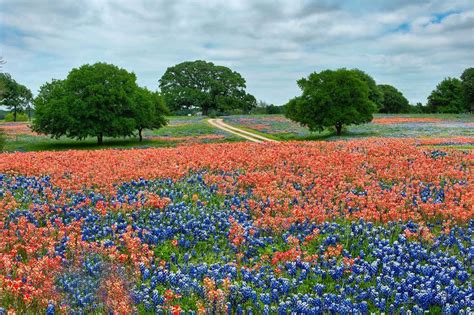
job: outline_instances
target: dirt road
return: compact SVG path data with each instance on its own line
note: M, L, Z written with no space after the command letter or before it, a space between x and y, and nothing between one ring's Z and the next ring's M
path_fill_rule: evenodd
M208 119L209 124L210 124L215 127L243 138L253 142L261 143L264 142L278 142L277 140L271 139L251 132L232 126L226 123L221 119Z

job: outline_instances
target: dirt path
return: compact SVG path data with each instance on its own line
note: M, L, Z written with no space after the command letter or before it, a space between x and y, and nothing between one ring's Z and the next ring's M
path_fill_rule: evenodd
M251 132L232 126L226 123L224 123L222 119L208 119L208 122L213 126L220 129L241 137L253 142L261 143L264 142L278 142L277 140L271 139Z

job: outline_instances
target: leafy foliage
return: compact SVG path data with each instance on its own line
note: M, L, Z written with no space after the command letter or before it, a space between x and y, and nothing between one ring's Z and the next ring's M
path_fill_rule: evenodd
M270 114L268 115L283 114L284 112L284 106L279 106L272 104L267 103L263 101L259 101L256 107L251 110L251 114Z
M310 74L308 78L302 78L297 82L302 91L302 95L291 100L286 106L286 116L304 126L306 126L312 131L321 131L326 127L334 126L338 135L341 134L343 125L358 124L369 122L373 119L372 114L376 109L375 105L369 98L369 89L366 83L362 80L359 72L352 70L341 69L337 70L326 70L319 73L315 72Z
M245 80L240 74L226 67L215 65L213 63L200 60L184 62L168 68L160 80L160 88L171 111L177 112L194 108L200 109L202 113L206 115L211 112L226 113L238 110L247 113L256 106L256 98L245 92L246 85Z
M0 128L0 152L3 151L5 144L5 135L4 131Z
M383 95L383 99L381 104L382 106L379 111L383 113L407 113L411 111L410 106L408 101L399 90L392 86L384 84L378 86Z
M1 89L0 98L0 105L6 106L13 114L13 121L16 121L17 114L22 112L29 107L33 97L31 91L25 86L16 82L8 73L0 73L0 85Z
M157 129L162 127L166 125L167 121L164 116L168 111L160 94L156 92L152 92L145 88L138 87L138 88L135 94L135 100L134 102L135 106L133 108L136 125L139 135L140 142L143 139L142 134L143 129Z
M383 92L376 83L374 79L369 75L363 71L359 69L353 69L354 72L359 75L360 79L366 83L369 90L369 99L376 105L378 109L382 108L383 104L383 99L384 97Z
M28 121L28 115L27 115L24 113L17 113L16 117L16 121L19 122L23 122ZM14 118L15 120L14 114L10 112L11 113L6 114L4 118L5 122L11 122L15 121Z
M124 137L133 135L135 130L138 130L141 139L141 131L146 128L158 128L167 123L162 116L164 112L164 104L152 93L137 86L135 75L113 65L102 63L97 63L93 65L84 65L71 71L65 80L54 80L43 85L35 101L36 109L36 118L33 125L33 130L40 133L49 134L56 138L63 136L79 139L84 139L88 137L97 137L99 145L103 143L103 137Z
M461 76L462 84L461 84L463 96L464 98L464 105L465 103L464 109L468 112L474 112L474 68L471 67L466 69Z
M68 96L66 90L66 80L53 80L42 85L37 96L34 101L36 112L36 116L33 125L33 130L40 133L49 134L55 138L60 138L60 137L68 134L68 129L72 124L73 117L70 116L68 105Z
M433 113L459 113L464 111L464 106L463 102L461 81L456 78L445 78L442 82L438 84L436 88L431 94L428 98L428 110Z

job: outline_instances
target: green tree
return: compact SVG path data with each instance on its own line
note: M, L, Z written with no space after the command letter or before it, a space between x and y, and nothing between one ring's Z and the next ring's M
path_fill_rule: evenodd
M405 98L401 92L394 87L390 85L383 84L378 86L382 92L383 98L382 103L382 107L378 110L382 113L406 113L410 112L410 108L409 101Z
M157 92L152 92L145 88L139 87L135 93L134 110L134 116L136 124L136 128L138 131L139 141L141 142L143 138L142 131L145 129L157 129L167 124L167 121L164 115L168 113L168 111L164 103L162 96Z
M456 78L447 78L440 82L437 86L435 90L433 90L431 94L428 98L428 110L432 113L459 113L464 111L464 105L462 91L462 85L460 80Z
M87 137L96 137L99 145L103 143L103 137L121 137L132 136L137 129L141 139L141 133L144 128L157 128L167 123L163 116L165 107L159 95L137 87L135 75L113 65L102 63L97 63L92 65L85 65L71 71L65 80L54 80L42 86L35 100L36 109L33 130L50 135L55 138L63 136L79 139L83 139Z
M227 112L238 109L247 113L256 106L256 99L251 95L245 92L246 84L242 76L238 73L226 67L215 65L213 63L200 60L195 61L190 61L181 63L167 69L165 73L160 80L160 88L167 104L171 111L176 112L197 108L201 109L202 113L205 115L212 111L217 112Z
M42 85L37 96L34 100L35 110L35 118L32 125L33 130L39 133L48 134L57 139L63 136L67 136L70 126L72 126L74 122L74 117L71 116L69 112L68 94L66 88L66 80L53 80Z
M0 85L2 89L0 105L6 106L12 113L14 121L16 120L17 113L21 113L28 107L31 102L33 98L31 91L25 86L18 83L7 73L0 73Z
M134 94L137 88L135 74L129 72L114 65L103 63L97 63L92 65L85 64L79 68L71 70L66 80L66 88L68 96L69 109L69 113L74 119L68 131L68 136L73 138L82 139L90 136L97 137L98 144L102 144L104 136L114 137L127 136L131 136L135 128L135 123L132 110Z
M366 83L369 90L369 99L376 105L378 110L382 109L383 103L383 93L372 77L363 71L358 69L352 69L355 73L359 75L360 79Z
M466 112L474 112L474 68L470 67L472 68L469 68L465 69L461 76L462 85L463 100L464 104L464 108Z
M341 134L344 125L358 124L370 122L373 117L372 115L376 108L375 104L369 99L369 89L366 82L361 79L360 75L357 71L344 69L337 70L326 70L319 73L315 72L310 74L308 78L303 78L298 81L298 85L302 91L302 95L289 101L285 109L285 116L307 127L312 131L322 131L326 127L335 127L337 135Z

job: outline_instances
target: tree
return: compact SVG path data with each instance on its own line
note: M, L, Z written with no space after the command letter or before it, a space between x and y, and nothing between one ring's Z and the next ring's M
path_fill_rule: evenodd
M440 82L437 86L435 90L433 90L431 94L428 98L428 110L433 113L459 113L464 111L464 105L462 93L462 88L461 81L456 78L447 78Z
M74 117L73 123L68 130L68 136L79 139L83 139L90 136L97 137L98 144L103 144L103 136L115 137L124 136L131 136L135 129L135 125L132 108L134 94L137 88L135 74L128 72L113 65L104 63L97 63L93 65L87 64L71 71L66 80L66 89L68 93L69 110L69 114Z
M172 112L177 112L190 109L194 107L200 108L203 114L206 115L211 111L222 112L228 112L234 110L239 109L246 113L256 106L256 98L245 92L246 84L242 76L238 73L226 67L215 65L213 63L200 60L195 61L190 61L181 63L167 69L165 73L160 80L160 88L167 104Z
M464 110L467 112L474 112L474 68L470 67L472 68L469 68L465 69L461 76L461 81L462 81L461 85L462 89L464 106Z
M164 116L168 111L160 94L156 92L152 92L145 88L138 87L136 94L135 92L134 112L134 116L136 124L136 128L138 131L139 139L140 143L143 139L142 132L145 129L156 129L161 127L167 124L167 121Z
M3 90L2 92L0 105L6 106L12 113L14 121L16 120L17 113L21 113L27 108L31 102L33 97L31 91L27 87L16 82L9 74L5 73L0 73L0 85Z
M383 104L383 93L372 77L363 71L358 69L352 69L355 73L359 75L360 79L366 83L369 90L369 98L376 106L379 111L382 108Z
M54 138L58 139L62 136L67 136L70 126L74 126L74 119L69 112L68 94L66 88L66 80L53 80L42 85L37 96L34 100L35 110L35 118L32 125L32 129L36 132L50 135Z
M99 145L103 143L103 137L121 137L132 136L137 129L141 138L141 133L144 128L159 128L167 122L163 119L164 105L155 94L137 87L135 75L113 65L104 63L97 63L92 65L84 65L71 71L65 80L54 80L42 86L35 100L36 110L36 117L33 123L33 130L50 135L55 138L63 136L79 139L83 139L91 136L96 137Z
M286 105L285 116L307 127L312 131L322 131L326 127L335 127L337 135L341 134L344 125L367 123L371 121L373 117L372 115L376 108L375 104L369 99L369 89L366 82L362 80L359 73L353 70L341 69L337 70L326 70L319 73L315 72L310 74L308 78L303 78L298 81L298 85L302 91L302 95L293 99Z
M410 112L410 107L409 102L403 95L400 91L391 85L384 84L378 86L382 92L383 98L382 103L382 107L378 110L382 113L406 113Z

